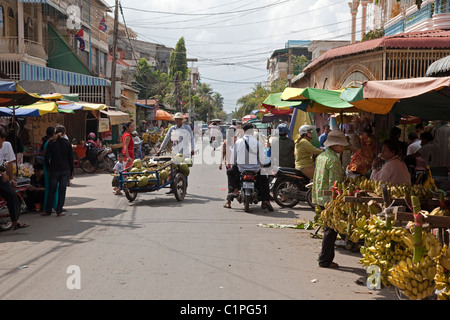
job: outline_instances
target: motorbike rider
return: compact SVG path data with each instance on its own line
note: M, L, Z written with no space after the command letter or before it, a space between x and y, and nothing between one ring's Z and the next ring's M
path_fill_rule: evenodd
M295 153L294 155L295 148L295 144L293 140L288 137L289 129L288 125L285 123L280 123L277 128L279 137L273 138L271 145L271 153L273 156L272 165L276 167L282 167L295 168ZM275 152L278 151L278 153Z
M300 127L299 132L300 137L296 140L295 145L295 168L301 171L304 175L310 179L313 179L315 166L314 164L313 155L320 155L323 151L313 146L311 142L315 128L316 127L308 125L304 125Z
M243 127L244 134L242 138L238 139L234 145L232 159L233 167L227 173L229 176L229 181L235 191L231 194L237 196L240 182L240 175L243 171L248 170L255 171L257 174L256 181L256 185L262 199L262 208L273 212L273 208L270 202L270 196L269 181L267 176L260 174L261 168L261 163L264 163L265 155L264 149L260 142L254 138L253 133L254 126L251 124L245 124Z
M88 152L92 152L92 154L88 157L92 162L101 159L105 156L108 151L105 147L100 146L99 142L97 142L95 133L91 132L90 132L87 138L86 144L87 143L91 145L88 149Z

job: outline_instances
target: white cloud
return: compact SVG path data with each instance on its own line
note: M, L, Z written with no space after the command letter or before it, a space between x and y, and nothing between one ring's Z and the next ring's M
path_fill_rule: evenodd
M180 37L184 36L189 57L200 57L198 64L203 82L210 83L213 89L224 96L226 112L233 111L237 100L251 91L255 84L241 84L232 82L263 82L267 80L266 60L274 50L284 47L287 40L301 40L332 39L341 35L340 40L350 39L350 15L348 1L336 0L294 0L286 2L282 0L230 0L226 2L215 0L188 1L182 0L161 1L139 0L121 0L127 25L137 32L143 41L156 41L173 48ZM237 12L233 14L204 16L198 15L181 15L145 12L145 10L178 13L188 13L195 14L229 12ZM263 6L270 7L253 12L243 11ZM206 80L205 78L220 80L224 82ZM115 0L106 0L111 6ZM136 8L140 10L131 10L126 8ZM222 65L227 61L229 65ZM271 6L278 3L282 4Z

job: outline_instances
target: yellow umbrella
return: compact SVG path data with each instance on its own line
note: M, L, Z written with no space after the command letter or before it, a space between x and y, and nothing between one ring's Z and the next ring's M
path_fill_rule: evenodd
M26 106L20 107L20 109L34 109L38 110L40 115L44 115L48 113L57 113L58 111L58 105L54 102L39 102Z

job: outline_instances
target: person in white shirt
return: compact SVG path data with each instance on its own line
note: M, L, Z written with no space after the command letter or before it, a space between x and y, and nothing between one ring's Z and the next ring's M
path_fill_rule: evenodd
M184 118L182 113L175 113L174 118L176 125L170 127L159 150L158 149L157 155L160 155L163 150L167 147L169 141L173 141L172 154L183 154L184 157L190 157L194 155L194 136L191 128L189 125L183 124Z
M273 212L273 208L270 202L270 193L268 177L260 173L263 162L264 164L266 155L264 151L264 148L260 142L254 138L253 132L254 126L251 124L245 124L243 128L244 136L236 141L233 148L232 161L234 170L232 169L227 172L231 177L229 175L230 182L234 190L233 194L236 195L238 191L240 173L246 170L251 170L256 172L257 174L256 184L262 199L262 208Z
M411 132L408 136L409 144L407 148L407 155L412 155L416 153L419 148L420 150L421 144L421 140L420 140L415 132Z

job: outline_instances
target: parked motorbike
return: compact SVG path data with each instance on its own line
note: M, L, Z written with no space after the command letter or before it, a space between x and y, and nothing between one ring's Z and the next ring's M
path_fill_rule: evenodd
M86 151L86 156L80 160L80 165L81 169L87 173L94 173L99 169L103 169L109 171L107 172L113 173L115 164L117 160L115 155L110 147L106 147L102 149L95 147L92 143L88 142L85 145L87 150Z
M293 208L300 202L306 202L314 209L315 207L312 202L312 182L299 170L292 168L280 167L275 176L276 180L273 185L273 197L275 202L281 207Z

